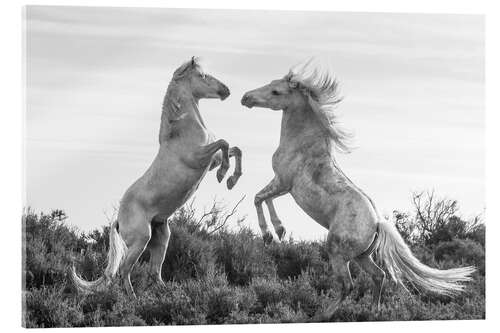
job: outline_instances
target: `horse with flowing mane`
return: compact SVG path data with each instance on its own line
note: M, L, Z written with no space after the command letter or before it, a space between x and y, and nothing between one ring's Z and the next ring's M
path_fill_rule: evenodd
M394 280L404 286L403 281L408 281L416 287L441 294L453 295L463 290L465 281L470 281L475 268L466 267L444 270L435 269L422 264L412 253L393 224L380 217L372 200L343 173L334 157L334 150L345 152L350 151L347 142L349 135L338 126L333 108L342 100L338 96L338 83L329 72L319 70L309 62L291 69L285 77L244 94L240 103L249 108L260 107L282 111L281 132L279 145L272 158L272 165L276 176L254 197L260 229L267 244L275 239L268 228L261 203L266 203L277 236L281 241L286 231L277 215L273 203L274 198L290 193L298 205L314 220L329 231L326 243L330 262L342 287L338 300L328 306L325 311L319 311L313 320L328 320L353 289L353 282L350 274L349 263L354 261L371 276L374 283L372 293L374 305L379 306L386 274L372 258L373 252Z
M221 182L229 168L229 157L234 156L236 163L234 172L227 180L227 189L232 189L241 175L241 150L237 147L232 147L223 139L216 140L206 127L199 111L199 100L205 98L218 98L223 100L229 96L230 92L226 85L210 75L204 73L197 59L194 57L175 70L164 99L159 136L159 150L155 159L144 175L131 185L125 193L120 203L117 219L111 226L109 240L108 263L103 277L91 282L84 280L77 275L74 265L72 270L71 277L78 290L87 292L108 284L118 272L123 280L127 293L135 298L135 294L130 279L130 274L140 255L148 248L150 252L150 262L157 282L162 285L161 269L170 237L170 231L167 218L188 200L196 190L207 172L218 166L217 180Z

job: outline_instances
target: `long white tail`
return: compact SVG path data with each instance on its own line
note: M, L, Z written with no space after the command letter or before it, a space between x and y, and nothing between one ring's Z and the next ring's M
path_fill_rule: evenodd
M440 294L452 296L462 292L464 288L463 282L473 280L470 276L476 269L472 266L443 270L434 269L425 265L415 258L408 246L407 246L394 225L387 221L379 223L379 232L377 248L377 256L384 264L393 279L404 286L403 279L413 284L417 287Z
M127 250L127 246L121 237L118 232L118 221L115 221L111 226L109 234L109 241L108 262L103 276L94 281L86 281L77 275L74 263L72 268L71 275L72 280L79 292L86 292L95 291L105 283L108 284L116 274Z

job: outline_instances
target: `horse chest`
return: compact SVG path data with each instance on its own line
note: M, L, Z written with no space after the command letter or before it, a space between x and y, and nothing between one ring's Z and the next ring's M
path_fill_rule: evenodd
M284 155L281 149L279 147L274 153L272 157L272 166L274 171L278 173L281 168L282 164Z
M297 166L295 162L296 156L293 152L288 152L285 148L279 147L273 155L272 160L272 165L273 169L277 175L279 175L281 179L285 181L290 180L293 176L297 169Z

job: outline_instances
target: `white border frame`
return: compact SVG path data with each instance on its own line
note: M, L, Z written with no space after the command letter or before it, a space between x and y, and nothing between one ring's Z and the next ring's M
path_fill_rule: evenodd
M2 46L1 57L1 85L2 107L0 111L1 173L0 209L1 215L0 265L3 269L1 276L1 325L3 330L21 329L21 221L24 178L23 165L24 111L24 92L23 87L24 67L21 62L23 45L21 13L23 5L64 5L134 7L268 9L349 11L364 12L397 12L486 14L486 26L486 174L487 278L486 321L383 322L319 324L238 325L187 326L151 327L146 329L150 330L176 332L194 332L200 329L207 333L231 332L236 328L242 333L252 332L256 329L283 332L308 329L324 331L339 330L379 332L398 331L412 332L433 331L467 332L493 329L498 322L499 295L498 265L495 258L500 243L497 239L500 221L500 213L497 205L500 185L498 172L500 168L498 142L500 142L499 119L498 90L500 86L498 75L499 44L500 18L498 7L494 1L460 1L429 0L409 1L383 0L347 0L330 2L315 0L299 1L295 0L281 1L252 0L246 3L224 0L182 0L168 1L150 0L134 1L130 0L44 1L2 1L0 28ZM120 332L132 330L136 331L142 328L119 328ZM107 328L112 331L118 328Z

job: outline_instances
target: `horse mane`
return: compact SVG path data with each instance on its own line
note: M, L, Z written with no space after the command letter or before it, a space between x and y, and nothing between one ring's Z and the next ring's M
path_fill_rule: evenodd
M330 72L324 70L320 71L317 67L310 68L312 59L301 66L296 66L290 69L289 73L285 77L290 83L293 88L297 88L308 97L308 101L314 114L319 121L322 128L334 142L335 148L341 152L346 153L350 152L351 148L348 141L352 138L352 134L339 126L337 117L334 111L337 104L341 102L342 98L338 94L338 82Z
M168 86L166 94L163 101L162 109L162 113L167 115L169 123L175 122L183 117L183 113L180 107L179 103L177 99L174 95L175 88L178 80L184 77L189 69L195 69L202 73L203 71L199 62L200 61L199 57L192 56L192 58L184 63L175 70L171 81Z
M193 56L192 58L184 63L178 68L174 71L173 78L173 80L177 80L180 78L182 78L188 69L195 69L201 72L202 72L202 69L200 63L200 58L198 57Z

